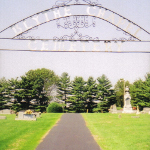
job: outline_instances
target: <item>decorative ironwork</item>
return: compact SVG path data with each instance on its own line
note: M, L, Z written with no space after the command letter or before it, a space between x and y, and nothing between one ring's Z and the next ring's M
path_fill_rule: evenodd
M96 22L95 21L96 17L92 17L92 23L89 25L88 17L89 18L88 16L71 16L69 17L63 18L64 22L64 25L61 25L60 20L62 19L58 19L56 22L57 27L59 28L61 27L65 29L70 29L81 28L85 28L83 27L88 28L92 26L94 27L96 26Z
M122 42L129 41L138 41L136 39L132 37L126 38L123 37L118 39L116 38L111 39L114 41L124 41Z
M33 40L40 39L40 37L38 35L37 37L33 36L26 36L23 34L20 35L14 38L17 39L29 39Z
M25 36L25 34L27 34L31 32L31 30L37 30L38 28L38 26L37 26L33 28L28 30L29 31L23 32L25 33L20 34L14 38L17 39L39 39L41 37L37 36L38 37L32 36Z
M82 0L85 2L91 5L96 6L96 5L100 6L102 5L98 3L98 0L95 1L97 2L93 2L90 0Z
M26 29L21 32L23 33L18 33L11 39L15 38L16 39L38 39L39 37L30 36L26 36L24 35L30 32L30 31L38 28L38 26L42 25L48 22L56 20L56 24L58 29L61 28L67 29L71 29L74 31L69 35L64 35L59 38L60 37L53 37L53 39L58 39L58 40L62 39L62 40L66 39L66 40L70 39L75 40L96 40L100 39L98 37L92 38L91 36L87 35L83 35L83 33L79 32L80 27L81 28L85 28L94 27L96 26L96 22L95 20L96 18L101 19L117 27L117 32L118 31L123 31L123 35L124 34L130 38L126 37L128 38L123 37L118 39L116 38L112 39L115 41L121 41L119 40L128 41L142 41L133 35L135 34L133 34L129 33L120 27L118 27L112 22L108 21L107 18L102 18L95 16L91 16L88 14L86 15L73 15L69 17L63 16L58 19L56 18L49 20L47 19L48 21L40 23L28 29L29 28L24 28ZM75 5L84 6L90 6L90 5L98 7L102 9L104 9L118 16L122 19L124 19L131 23L137 27L141 30L145 32L150 35L150 33L141 27L130 20L126 18L125 18L119 14L114 12L109 9L104 7L99 4L99 0L57 0L52 8L39 12L21 20L6 28L1 31L0 32L1 33L8 29L9 28L11 28L16 25L26 20L42 13L43 13L43 18L45 13L46 12L56 9L60 7L71 6ZM89 15L92 19L92 21L90 22L88 17ZM74 4L69 4L72 2ZM77 39L74 38L78 37L77 38ZM63 25L62 23L63 21Z
M99 38L98 37L94 38L93 38L88 35L82 35L79 31L75 29L74 34L73 32L70 36L68 35L61 36L60 38L56 37L52 38L55 40L76 40L74 41L79 40L98 40ZM77 34L78 38L76 39L75 37Z
M81 4L81 2L79 1L82 1L90 5L95 6L101 6L101 3L100 5L98 1L100 0L96 0L95 2L90 1L92 0L57 0L54 6L53 7L53 8L58 7L65 6L70 3L70 2L75 1L74 4Z
M129 36L129 38L121 37L123 38L116 39L118 38L114 38L111 40L118 41L136 41L138 40L129 34L130 33L125 32L122 30L118 28L115 30L119 31L123 31L123 34L127 36Z
M75 38L76 34L78 38L76 39L79 40L96 40L100 39L98 37L94 38L93 38L88 35L82 35L79 31L80 28L84 28L95 27L96 25L95 19L97 18L93 17L92 18L92 23L90 24L88 20L89 17L87 16L69 16L71 17L67 17L62 20L64 20L63 25L60 23L61 22L59 21L63 19L59 19L56 21L57 28L61 28L59 27L66 29L73 29L74 31L75 32L70 35L65 35L59 38L57 37L52 38L55 40L57 39L58 40L75 40Z

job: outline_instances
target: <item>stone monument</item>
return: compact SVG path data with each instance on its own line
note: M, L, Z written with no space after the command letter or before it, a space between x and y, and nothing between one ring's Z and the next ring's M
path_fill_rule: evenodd
M37 119L36 120L36 115L32 113L33 114L26 114L26 112L25 111L21 111L19 112L18 113L18 117L15 118L15 120L27 120L36 121Z
M137 112L136 113L137 115L140 114L139 107L138 105L137 108Z
M125 89L124 102L123 112L121 113L133 113L134 112L131 105L131 97L129 93L129 90L128 85Z
M112 104L109 110L110 113L117 113L117 111L116 104L113 105Z

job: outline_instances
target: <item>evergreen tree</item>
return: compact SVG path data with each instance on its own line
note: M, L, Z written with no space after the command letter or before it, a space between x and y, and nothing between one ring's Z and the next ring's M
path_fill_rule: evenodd
M66 101L68 97L68 96L70 93L71 87L70 78L68 74L69 73L64 72L61 76L58 84L58 90L59 96L58 97L65 102L66 105Z
M81 112L85 112L85 102L86 104L85 91L86 91L85 88L85 83L86 83L83 79L82 77L75 77L74 81L72 83L72 88L71 92L72 96L70 96L68 102L70 102L71 103L70 108L71 110L77 112L77 113Z
M20 92L21 88L20 90L21 86L20 87L21 80L18 80L18 78L15 79L11 78L13 79L9 80L9 88L8 88L10 92L9 94L10 96L10 100L12 104L11 109L15 111L16 112L17 112L22 109L21 103L22 97L21 93Z
M90 111L88 112L92 112L93 108L95 107L95 103L93 101L95 100L97 91L96 81L92 78L94 77L89 77L87 82L86 85L86 94L85 92L86 97L86 101L87 109Z
M114 98L111 97L112 91L111 87L112 87L111 83L105 75L101 75L103 76L97 78L98 84L97 83L97 88L98 92L97 93L97 97L101 102L99 104L101 112L108 112L108 110L110 107L110 106L113 102L110 102L113 100L114 101Z
M145 107L150 107L150 73L148 73L145 77L145 81L143 81L140 79L134 82L132 86L130 87L131 101L132 105L135 106L139 106L140 110L142 110L144 106Z
M6 108L5 103L6 105L8 101L8 97L5 95L8 95L8 82L5 78L1 78L0 81L0 110Z

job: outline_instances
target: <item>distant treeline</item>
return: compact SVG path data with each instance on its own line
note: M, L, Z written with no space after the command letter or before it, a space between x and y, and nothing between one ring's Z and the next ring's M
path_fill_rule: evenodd
M83 77L75 77L73 81L70 80L70 76L65 71L60 77L54 73L54 71L48 69L42 68L43 69L30 70L23 76L19 78L7 80L4 78L0 78L0 109L6 109L6 108L14 110L16 112L20 110L33 109L36 111L44 112L49 104L54 101L61 103L64 112L86 112L88 109L88 112L107 112L111 105L115 104L119 107L123 107L123 103L124 89L125 86L129 86L130 90L131 98L131 103L133 107L139 106L141 110L145 107L150 107L150 73L147 73L144 81L140 79L131 84L129 82L122 79L118 80L118 81L113 89L112 85L108 78L104 74L95 80L93 77L89 77L87 81L84 80Z

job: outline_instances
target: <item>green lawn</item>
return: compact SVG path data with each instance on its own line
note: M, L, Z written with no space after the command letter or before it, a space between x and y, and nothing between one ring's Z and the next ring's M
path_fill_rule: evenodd
M90 130L94 137L97 142L103 150L150 150L150 115L146 114L142 114L141 113L140 118L133 118L131 117L136 115L134 114L121 114L121 118L118 117L119 114L108 114L110 113L105 114L97 113L92 114L88 113L90 114L82 114L86 122L87 126Z
M42 113L41 118L38 118L37 121L23 121L15 120L15 115L3 115L1 116L5 116L8 118L5 120L0 120L0 150L34 150L40 142L42 137L52 128L59 119L60 118L62 114L54 113L56 114L51 113L43 114Z

